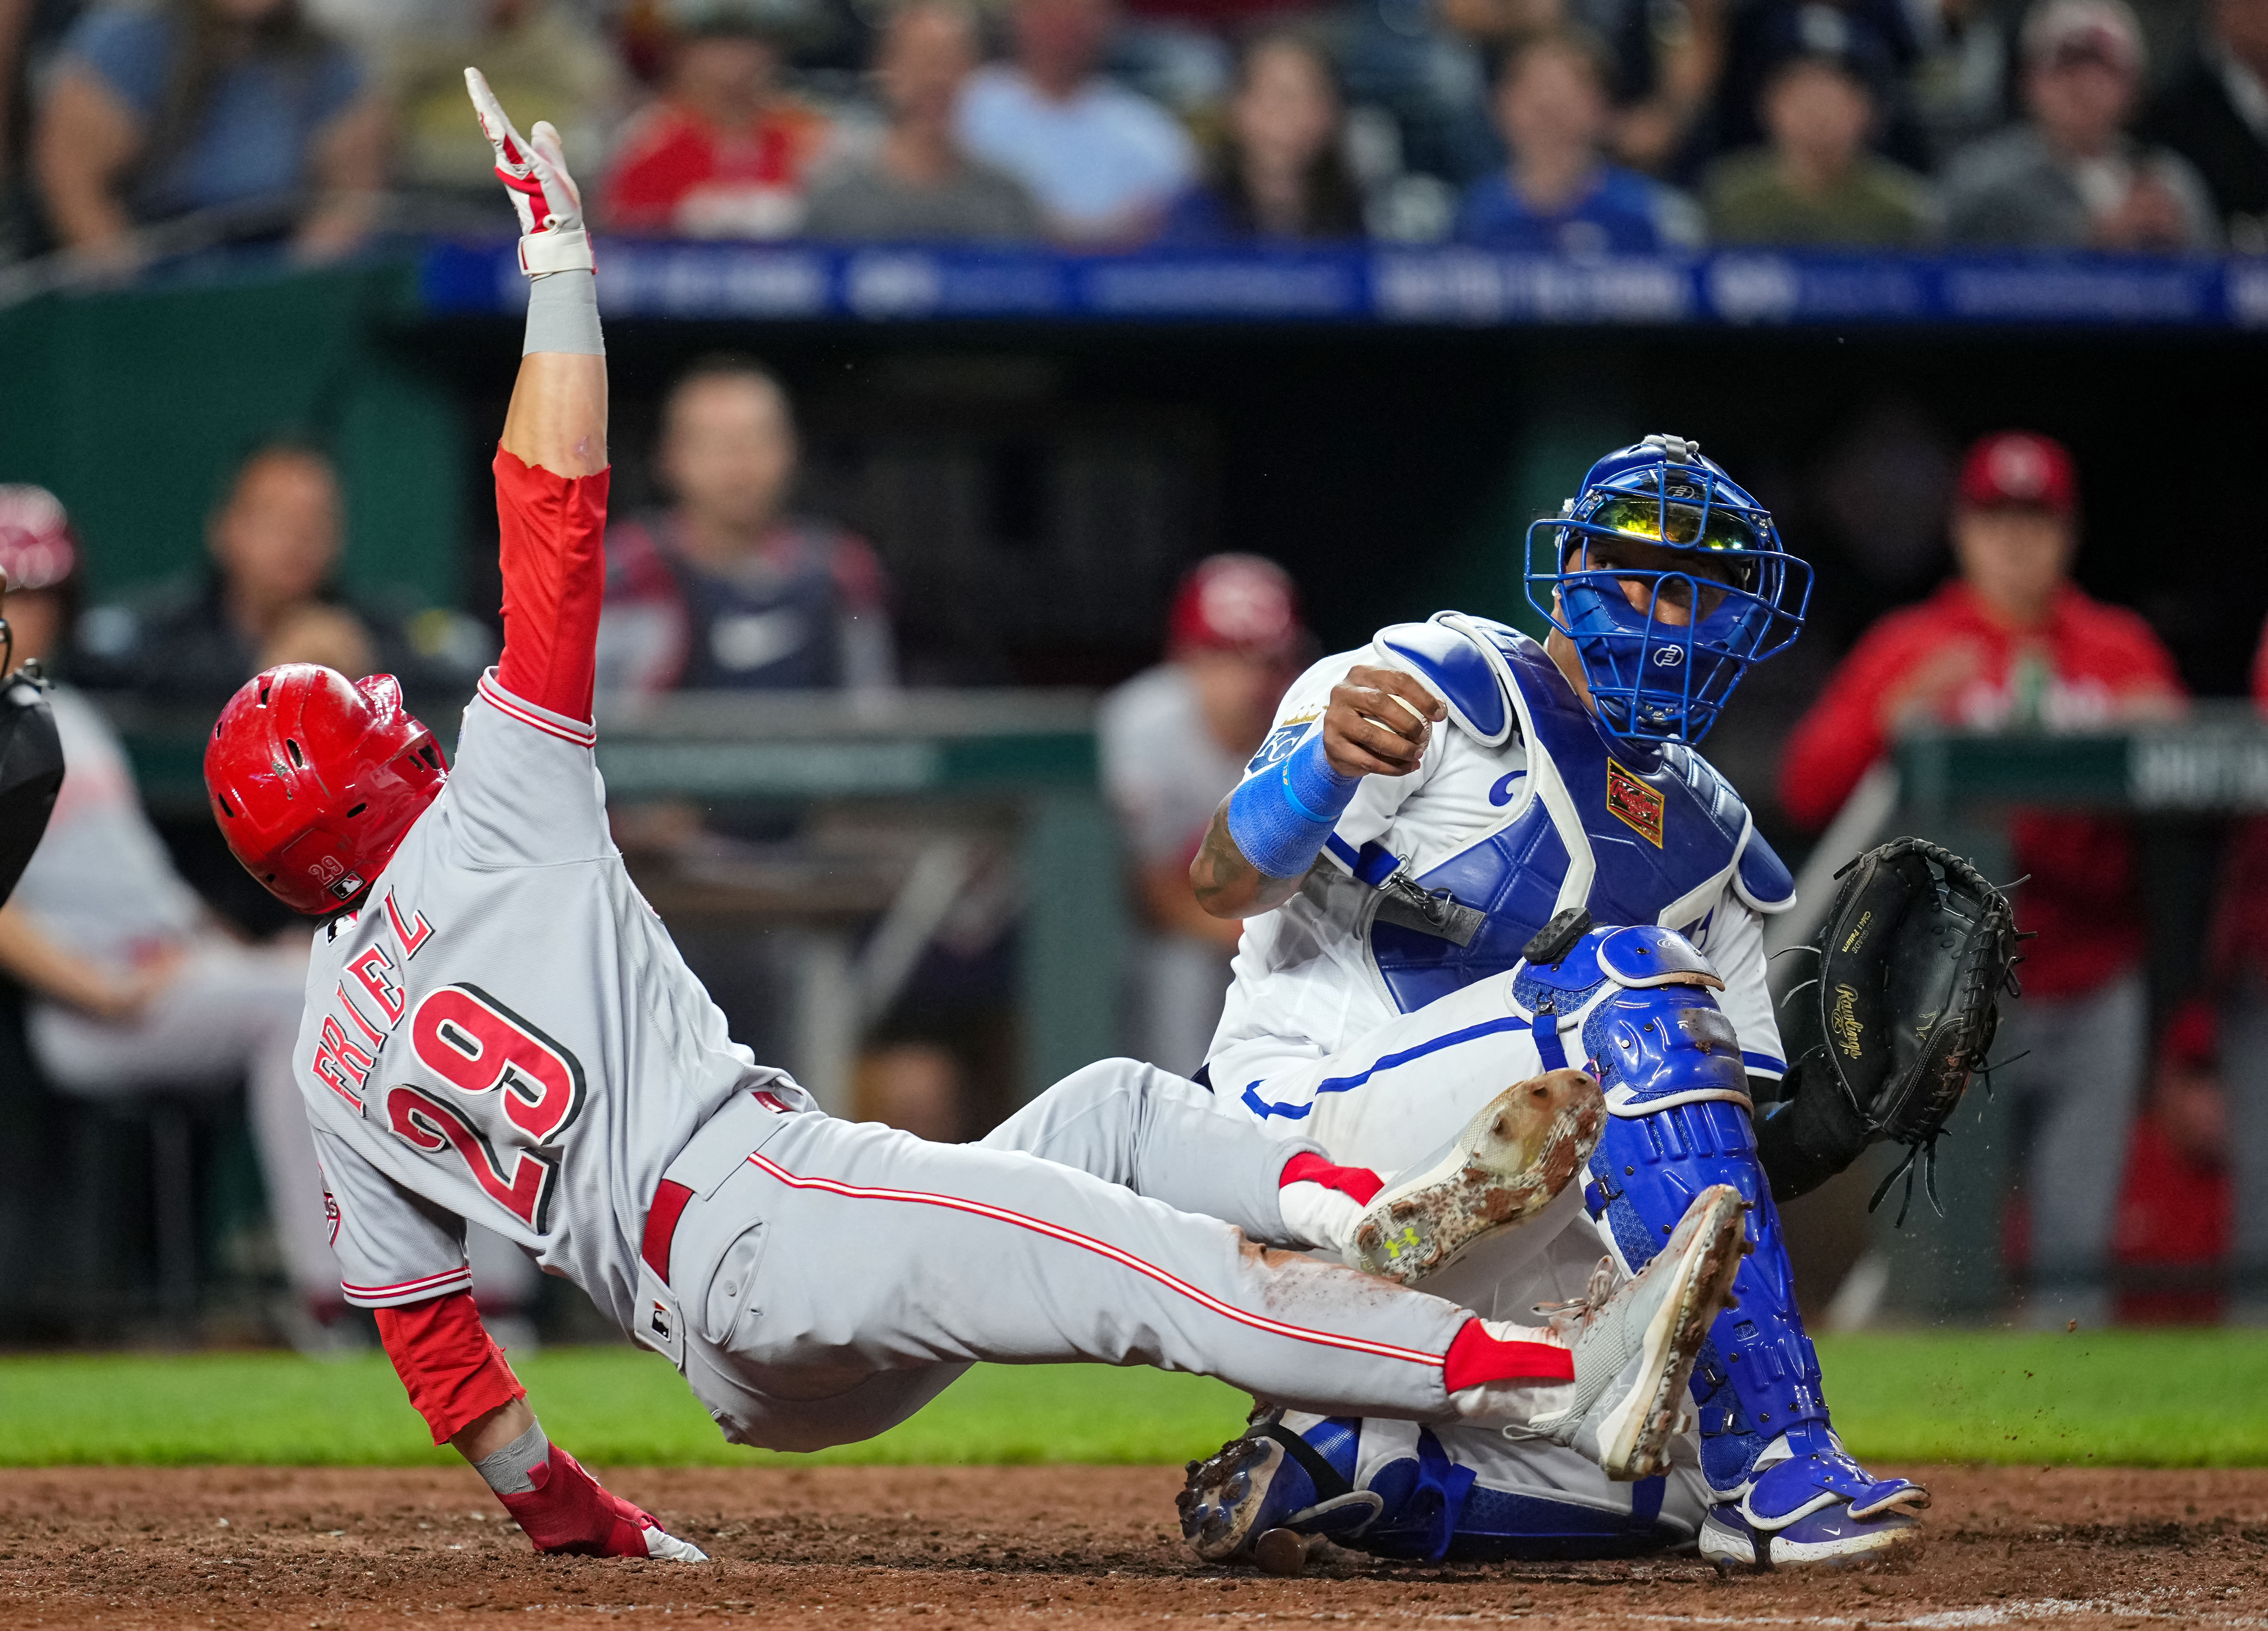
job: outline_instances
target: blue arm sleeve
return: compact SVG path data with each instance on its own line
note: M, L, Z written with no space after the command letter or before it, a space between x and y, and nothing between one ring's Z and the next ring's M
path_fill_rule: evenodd
M1266 877L1279 878L1300 876L1312 865L1328 835L1352 797L1360 778L1341 775L1324 758L1322 732L1318 730L1278 766L1246 779L1230 797L1227 827L1241 855Z

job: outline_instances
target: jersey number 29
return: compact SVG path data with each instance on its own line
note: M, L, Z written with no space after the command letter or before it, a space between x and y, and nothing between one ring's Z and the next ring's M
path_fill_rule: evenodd
M476 986L456 984L433 990L419 1003L411 1020L411 1042L418 1062L465 1098L449 1103L411 1085L396 1086L387 1094L387 1115L394 1132L429 1155L453 1150L484 1193L529 1227L543 1232L558 1159L539 1152L578 1115L587 1093L584 1070L571 1052Z

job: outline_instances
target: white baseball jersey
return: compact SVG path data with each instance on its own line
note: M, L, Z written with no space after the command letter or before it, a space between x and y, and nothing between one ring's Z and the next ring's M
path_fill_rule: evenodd
M735 1090L768 1084L800 1108L801 1091L729 1040L725 1019L684 964L659 919L632 884L609 834L591 727L504 693L491 670L467 709L457 760L444 790L411 828L361 908L317 933L296 1061L327 1184L347 1300L366 1307L409 1304L470 1287L460 1220L474 1219L513 1241L630 1327L644 1215L666 1165Z
M1289 1074L1350 1048L1371 1032L1403 1017L1361 934L1308 891L1248 922L1233 966L1233 983L1206 1062L1215 1089L1231 1099L1245 1084ZM1435 724L1418 767L1406 776L1366 775L1333 830L1333 845L1319 865L1344 879L1340 856L1374 842L1402 860L1409 875L1421 877L1495 830L1520 818L1535 795L1526 746L1518 731L1493 748L1449 723ZM1678 926L1710 958L1727 983L1719 998L1757 1074L1779 1076L1781 1047L1767 987L1762 922L1728 875L1711 905ZM1381 663L1377 649L1368 647L1326 657L1307 671L1285 695L1270 738L1248 768L1248 775L1272 768L1319 726L1332 690L1355 665Z

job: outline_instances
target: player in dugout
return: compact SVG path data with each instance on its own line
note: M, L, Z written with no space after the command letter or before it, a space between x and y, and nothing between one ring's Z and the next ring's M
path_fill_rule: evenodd
M803 1451L873 1436L915 1413L977 1361L1137 1363L1209 1374L1329 1413L1504 1426L1574 1447L1610 1478L1657 1472L1696 1352L1739 1263L1742 1201L1727 1186L1701 1187L1646 1274L1533 1323L1498 1322L1386 1279L1266 1247L1323 1247L1375 1259L1386 1222L1447 1254L1525 1217L1563 1189L1598 1135L1604 1111L1594 1079L1566 1069L1506 1089L1454 1140L1389 1184L1252 1129L1226 1137L1197 1085L1147 1067L1092 1066L1048 1091L977 1146L942 1145L824 1115L792 1080L735 1045L609 841L591 709L608 488L607 369L581 204L550 126L522 139L472 69L467 84L522 220L521 267L533 281L523 359L496 459L506 646L467 710L453 768L384 676L353 683L313 664L269 669L232 697L209 741L205 770L213 812L238 858L287 904L318 916L298 1060L351 1301L374 1310L384 1345L432 1432L471 1461L541 1550L698 1561L701 1551L602 1488L546 1435L474 1310L462 1240L466 1220L484 1221L586 1292L636 1339L670 1358L732 1441Z
M1959 858L1904 840L1873 853L1837 900L1883 885L1876 936L1822 937L1821 990L1837 956L1858 961L1835 1051L1810 1027L1788 1047L1765 979L1764 920L1794 905L1793 881L1727 782L1694 751L1748 668L1788 646L1803 624L1810 569L1783 547L1770 513L1687 438L1657 434L1601 458L1559 513L1530 527L1527 582L1547 639L1455 612L1381 629L1368 647L1322 658L1289 688L1270 736L1217 812L1189 877L1205 910L1246 924L1224 1015L1204 1067L1219 1112L1243 1130L1321 1142L1332 1160L1393 1170L1461 1123L1505 1081L1574 1063L1601 1076L1609 1122L1583 1177L1543 1219L1426 1281L1446 1297L1491 1311L1594 1295L1649 1262L1702 1187L1730 1184L1753 1203L1749 1255L1691 1382L1697 1429L1664 1479L1620 1485L1535 1437L1264 1407L1241 1437L1192 1471L1181 1499L1185 1536L1203 1558L1236 1561L1278 1529L1414 1560L1616 1556L1692 1545L1721 1567L1836 1563L1912 1543L1926 1490L1859 1467L1833 1432L1818 1359L1804 1328L1775 1203L1817 1186L1880 1138L1929 1144L1936 1126L1897 1131L1899 1108L1842 1066L1956 1011L1888 977L1904 938L1968 1005L1986 1043L2009 932L1997 893ZM1937 1072L1934 1114L1948 1113L1969 1076L1969 1062ZM1932 901L1968 894L1991 908L1933 922ZM1958 977L1934 947L1980 946L1974 973Z

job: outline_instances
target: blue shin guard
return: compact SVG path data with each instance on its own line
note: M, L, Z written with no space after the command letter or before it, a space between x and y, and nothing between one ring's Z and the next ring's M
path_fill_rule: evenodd
M1714 972L1678 936L1656 929L1624 929L1587 936L1556 966L1523 967L1515 977L1515 997L1553 1032L1550 1050L1569 1054L1563 1033L1579 1032L1583 1056L1599 1077L1611 1115L1585 1174L1585 1206L1633 1274L1658 1253L1698 1194L1713 1185L1730 1185L1749 1201L1749 1250L1692 1376L1704 1473L1716 1502L1701 1538L1704 1554L1734 1562L1820 1561L1885 1548L1908 1537L1927 1492L1904 1480L1875 1480L1846 1455L1831 1431L1816 1354L1802 1324L1777 1211L1758 1158L1738 1042L1710 993Z

